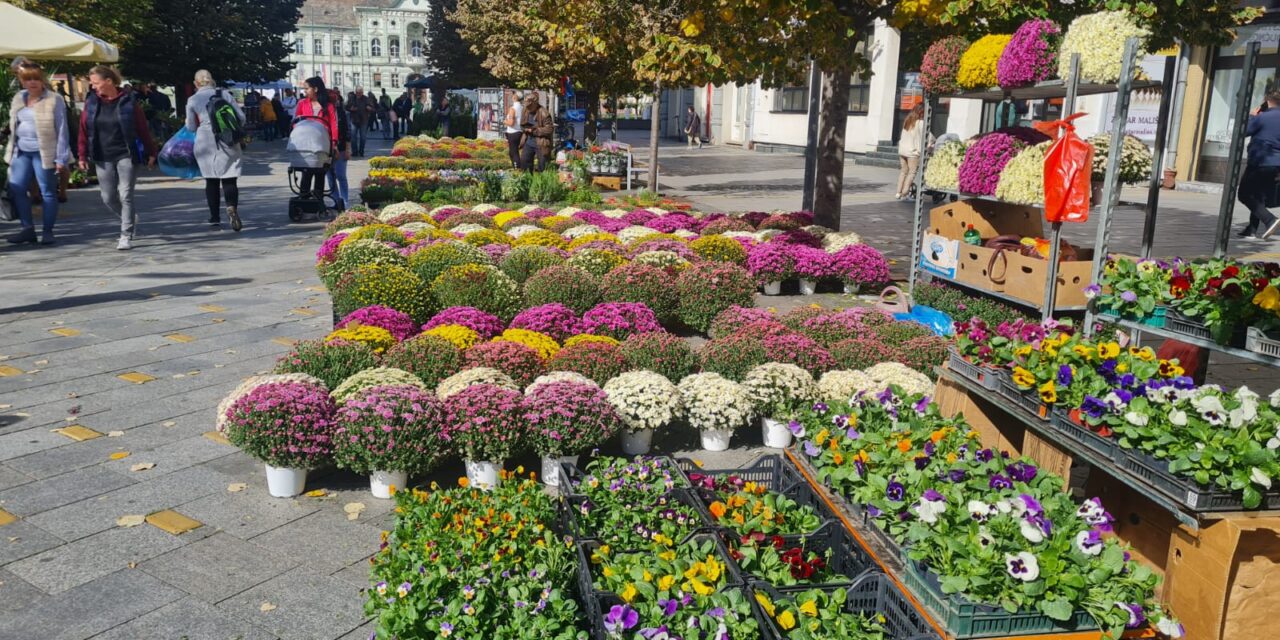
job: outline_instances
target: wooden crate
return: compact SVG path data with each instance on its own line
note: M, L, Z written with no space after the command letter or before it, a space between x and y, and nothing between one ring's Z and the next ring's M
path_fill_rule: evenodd
M592 184L600 186L605 189L612 190L621 190L623 179L621 176L592 176Z

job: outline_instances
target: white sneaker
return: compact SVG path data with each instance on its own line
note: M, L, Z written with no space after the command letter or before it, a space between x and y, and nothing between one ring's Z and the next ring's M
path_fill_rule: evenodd
M132 248L131 239L126 236L121 236L118 241L117 246L117 250L131 250Z

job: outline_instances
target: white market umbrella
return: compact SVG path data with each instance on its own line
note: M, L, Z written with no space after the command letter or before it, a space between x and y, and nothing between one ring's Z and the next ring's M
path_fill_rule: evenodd
M56 60L102 62L116 62L120 55L116 46L55 21L21 9L7 2L0 2L0 58L14 58L22 56L38 60Z

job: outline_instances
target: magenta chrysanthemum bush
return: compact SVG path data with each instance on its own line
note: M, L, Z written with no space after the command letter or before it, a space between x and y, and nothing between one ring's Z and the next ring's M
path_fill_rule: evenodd
M622 219L629 225L640 226L644 226L649 222L659 216L653 212L643 209L635 209L624 215Z
M580 374L601 385L627 370L627 362L620 345L601 342L581 342L561 349L551 360L548 365L548 371L566 371Z
M813 233L800 229L794 229L777 235L770 239L770 242L788 245L800 245L818 248L822 247L822 239Z
M774 214L762 221L758 226L759 230L775 229L784 231L798 229L803 226L800 221L787 214Z
M1014 32L1012 39L1005 48L997 64L997 74L998 82L1001 87L1015 87L1033 84L1051 78L1057 69L1057 47L1061 37L1061 28L1050 19L1034 19L1026 22Z
M890 282L889 263L882 253L867 244L855 244L844 248L831 255L830 263L834 276L840 278L844 283L852 288L870 288L884 285Z
M350 234L345 231L337 233L325 240L317 252L316 256L318 264L326 264L331 263L335 260L339 247L344 239Z
M768 309L763 308L740 306L735 305L728 308L719 313L713 320L709 328L709 336L714 339L729 336L740 332L745 326L757 321L768 320L777 320L776 314Z
M424 332L439 326L453 324L461 325L472 329L484 340L489 340L501 333L506 327L499 318L493 315L472 307L462 306L456 306L444 309L431 318L422 328Z
M523 398L519 392L489 384L474 384L444 399L445 420L441 435L447 450L467 460L499 462L508 458L522 448L527 439L529 429L523 415Z
M539 220L556 214L552 211L545 208L535 208L525 213L525 216L534 220Z
M669 213L655 218L644 225L663 233L672 233L678 230L695 230L698 225L698 221L689 215L682 213Z
M519 386L523 387L545 372L545 364L539 353L532 348L523 344L505 340L478 344L463 352L467 368L488 367L503 372L512 378Z
M524 418L528 421L530 446L538 455L573 455L598 446L622 428L622 422L605 393L600 387L576 382L562 381L538 385L525 398Z
M631 302L609 302L597 305L584 314L582 320L582 331L586 333L609 336L622 341L633 334L663 331L655 313L646 304Z
M396 385L373 387L359 391L347 400L336 416L337 427L334 438L334 457L339 467L366 474L375 471L399 471L417 474L428 472L444 457L439 437L444 414L441 404L434 394L412 386Z
M974 142L966 152L958 171L959 190L964 193L983 195L993 195L1005 165L1026 147L1047 140L1048 137L1032 129L1021 127L1012 127L991 132Z
M675 320L678 301L671 285L673 274L664 269L646 264L633 262L614 269L603 278L602 283L603 298L609 302L634 302L646 304L657 315L659 322L671 322Z
M955 93L958 89L957 78L960 58L969 47L970 42L959 36L951 36L933 43L927 50L922 59L919 79L924 89L932 94L946 94Z
M431 217L439 224L441 224L452 217L466 212L465 209L457 207L445 207L433 213Z
M787 249L793 260L795 274L802 278L815 280L835 276L834 271L831 266L830 254L823 249L802 245L788 245Z
M501 261L511 249L511 246L504 244L496 244L485 244L481 248L492 260L495 264Z
M583 332L581 321L576 313L568 307L559 303L551 303L529 308L517 314L510 324L511 328L527 329L550 335L558 342L562 342L569 337Z
M419 333L419 327L408 314L382 305L374 305L356 310L346 316L336 325L334 329L341 329L350 325L356 325L371 326L386 329L399 342Z
M301 382L266 383L255 388L234 403L227 412L226 435L231 442L251 456L275 467L312 468L325 461L331 453L334 428L335 405L327 389L318 385Z
M769 242L751 247L748 251L747 262L748 271L759 284L781 281L789 278L793 275L795 266L793 257L784 244Z
M816 377L833 368L835 363L828 351L811 338L797 333L789 332L782 334L764 337L763 344L767 361L793 364L808 371Z
M701 232L704 235L722 234L728 232L738 231L741 232L752 232L755 230L749 222L741 218L723 217L716 220L708 222L703 228Z

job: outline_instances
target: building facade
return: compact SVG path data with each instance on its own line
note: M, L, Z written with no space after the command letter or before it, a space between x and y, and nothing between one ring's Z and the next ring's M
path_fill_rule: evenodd
M384 88L390 95L398 94L407 78L414 73L430 74L424 57L427 41L426 28L430 15L428 0L307 0L293 37L293 50L288 59L296 65L286 79L297 87L307 78L318 75L329 86L346 92L362 86L368 93L380 93Z

